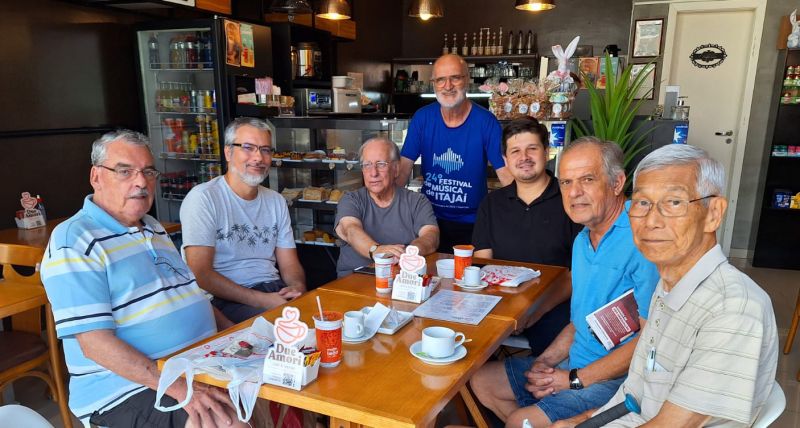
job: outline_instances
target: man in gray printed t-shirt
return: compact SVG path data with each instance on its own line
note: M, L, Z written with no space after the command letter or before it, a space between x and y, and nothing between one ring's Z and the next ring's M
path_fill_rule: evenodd
M371 264L374 253L389 253L398 257L404 252L406 244L418 246L420 255L427 255L436 251L439 239L439 229L430 203L425 196L394 185L398 172L399 150L394 143L384 138L374 138L368 140L361 146L359 155L365 187L344 195L338 205L335 222L335 232L345 243L341 250L337 265L337 272L340 277L351 273L355 267Z

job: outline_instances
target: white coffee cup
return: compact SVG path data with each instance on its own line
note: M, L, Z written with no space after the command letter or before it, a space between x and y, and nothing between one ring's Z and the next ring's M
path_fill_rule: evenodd
M476 286L481 285L484 275L481 271L479 267L475 266L468 266L464 270L463 284L470 286Z
M465 335L460 332L456 332L450 328L437 326L425 328L422 332L422 352L434 358L444 358L452 355L457 347L463 344L465 340ZM460 340L456 341L457 336L460 336Z
M441 259L436 262L438 276L441 278L448 278L452 279L454 276L454 259Z
M349 311L344 314L344 323L343 332L344 336L351 338L356 338L361 337L364 333L365 329L363 312L359 311Z

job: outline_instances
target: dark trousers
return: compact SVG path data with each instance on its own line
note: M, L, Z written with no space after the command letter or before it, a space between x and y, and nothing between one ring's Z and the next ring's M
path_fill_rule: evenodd
M568 300L556 306L544 315L533 325L523 331L521 334L527 338L531 347L531 353L534 358L541 355L544 351L567 325L570 321L570 300Z
M252 306L245 304L214 297L211 303L219 310L230 320L235 323L241 322L267 311L272 308L265 308ZM266 292L276 292L287 286L282 280L277 280L270 282L263 282L255 285L250 289Z
M440 236L438 252L452 254L454 245L471 244L474 225L473 223L463 223L437 218L437 222L440 230Z

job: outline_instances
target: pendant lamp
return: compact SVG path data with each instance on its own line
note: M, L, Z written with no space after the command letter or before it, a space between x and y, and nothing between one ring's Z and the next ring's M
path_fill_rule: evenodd
M349 2L346 0L322 0L319 11L316 16L320 18L332 20L345 20L351 18L351 8Z
M425 21L431 18L439 18L443 17L443 8L440 0L412 0L411 5L409 9L408 16L413 17L417 17Z
M519 10L532 11L542 11L549 10L555 8L554 0L516 0L515 8Z
M309 14L313 12L311 6L307 0L274 0L269 9L272 12L300 15L301 14Z

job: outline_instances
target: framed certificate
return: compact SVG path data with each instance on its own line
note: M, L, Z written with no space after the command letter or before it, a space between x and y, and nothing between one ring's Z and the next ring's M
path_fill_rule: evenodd
M633 51L632 56L637 58L646 57L655 57L660 55L663 24L663 19L650 19L646 20L635 20Z

